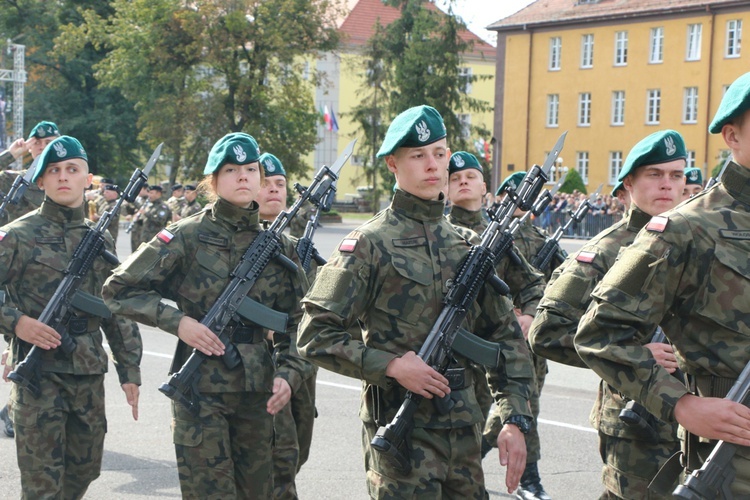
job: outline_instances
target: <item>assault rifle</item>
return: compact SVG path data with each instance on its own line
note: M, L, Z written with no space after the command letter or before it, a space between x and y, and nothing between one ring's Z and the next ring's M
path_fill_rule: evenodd
M301 195L288 211L282 211L268 228L260 232L247 249L231 274L229 282L207 313L200 322L211 330L225 347L225 352L222 356L223 363L230 370L241 364L241 356L231 341L234 330L227 327L232 320L239 324L244 320L273 331L286 331L288 315L273 310L251 299L247 295L271 260L275 259L295 274L298 269L295 263L281 253L282 246L280 235L307 200L317 206L321 204L337 179L339 172L351 155L357 139L346 147L344 152L329 169L326 165L318 171L309 188L302 190ZM199 392L197 388L200 375L199 367L209 356L193 348L192 353L179 369L173 365L171 370L172 374L167 382L160 385L159 391L186 408L192 415L197 416L200 411Z
M328 191L322 201L316 208L312 218L307 222L303 236L298 241L296 248L298 254L302 265L306 273L310 270L311 259L314 259L319 266L325 265L326 261L319 253L312 241L315 231L319 225L319 219L321 211L326 213L330 210L336 190L334 185ZM305 188L295 183L295 189L301 193Z
M716 445L700 469L693 471L673 492L673 497L689 500L711 500L719 498L728 500L733 498L731 487L735 477L735 470L731 463L734 456L738 449L737 445L720 440ZM750 363L749 361L725 398L740 403L746 406L750 406Z
M145 167L134 171L125 190L112 208L104 212L94 228L89 228L75 250L62 279L52 297L38 318L39 321L55 329L61 337L60 349L66 354L71 354L76 348L76 341L67 331L69 321L74 315L75 309L104 318L111 317L111 313L101 299L78 290L86 276L93 266L95 259L100 256L113 266L119 264L117 257L104 248L105 240L104 235L107 228L120 209L122 202L134 200L147 180L149 173L160 156L162 145L161 143L151 156ZM38 384L42 350L33 345L27 355L8 376L10 380L28 390L37 398L40 394L40 388Z
M570 217L563 226L559 227L551 237L548 237L543 246L532 260L531 265L541 272L545 272L555 256L562 262L567 257L567 253L560 247L559 241L563 235L574 223L578 225L593 206L593 203L601 191L603 185L601 183L597 190L591 194L589 198L584 201Z
M0 204L0 217L4 217L7 213L6 208L9 203L16 205L19 204L25 192L29 185L38 165L39 155L29 167L24 175L18 174L14 180L8 193L4 194L0 191L0 196L2 196L2 201Z
M495 274L495 267L513 245L513 233L524 222L512 217L517 208L527 211L531 209L543 186L547 182L548 174L564 143L565 133L558 141L542 167L534 165L525 176L518 192L509 189L481 237L481 243L473 246L462 263L443 301L443 307L418 354L423 361L441 374L447 373L454 351L478 363L493 368L499 366L500 348L498 344L486 341L465 330L462 325L485 283L489 282L497 292L505 294L509 292L507 285ZM394 419L387 425L379 428L371 443L374 449L383 454L399 472L405 475L409 474L412 468L407 439L414 425L413 419L423 398L407 390L405 398ZM433 398L435 409L441 414L447 414L455 404L449 394L442 398Z

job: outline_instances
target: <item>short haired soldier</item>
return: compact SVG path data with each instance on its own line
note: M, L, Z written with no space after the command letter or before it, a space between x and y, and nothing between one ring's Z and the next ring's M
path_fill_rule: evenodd
M33 180L46 194L40 208L0 229L0 285L7 290L10 300L1 308L0 319L3 332L11 332L13 363L22 362L32 345L42 349L39 383L41 395L37 398L27 389L14 384L11 392L12 408L23 498L82 498L90 483L100 475L106 424L104 394L104 378L108 365L101 332L103 330L113 355L118 376L134 416L137 420L142 344L137 324L116 315L103 318L77 308L66 326L78 345L71 354L64 353L60 347L60 335L55 329L37 320L63 278L65 269L79 243L93 224L85 219L83 193L90 180L86 153L78 140L62 135L49 144L42 153ZM113 266L102 258L97 258L92 269L85 277L80 290L96 298L101 297L101 287ZM105 249L114 254L114 243L109 234L105 232Z
M723 398L750 359L750 302L750 272L748 268L750 212L750 73L746 73L733 82L724 95L709 129L712 134L721 134L732 153L732 159L718 184L665 213L652 218L594 291L592 305L582 319L575 341L576 349L584 361L618 391L641 402L654 415L667 422L677 422L686 430L687 470L697 470L719 439L741 446L730 463L736 473L730 489L735 498L750 495L750 467L747 456L750 439L750 408ZM680 368L687 376L689 388L668 374L642 346L657 325L661 325L674 347Z
M637 233L649 219L675 206L681 201L687 152L682 136L674 130L663 130L652 134L638 142L629 152L618 179L631 198L630 210L624 218L595 236L577 252L570 255L551 277L530 332L531 347L535 353L554 361L585 368L586 364L575 351L573 340L579 322L591 300L590 293L616 261L619 253L633 242ZM603 461L602 479L606 490L605 496L612 498L647 498L649 482L668 458L677 451L676 429L669 423L654 419L655 431L658 436L657 441L618 418L628 401L602 381L597 400L591 414L592 425L599 431L600 450ZM676 359L669 344L653 343L649 337L642 342L653 359L672 371L676 369Z
M703 178L701 169L696 167L685 168L686 185L683 194L683 201L696 195L703 190Z
M185 191L184 187L181 183L177 183L171 186L171 196L167 199L166 204L170 208L172 215L172 221L176 221L179 220L180 214L186 202L184 195Z
M177 220L193 215L201 211L202 207L201 203L197 201L198 192L197 190L197 186L193 184L186 184L184 188L185 195L185 203L181 210Z
M150 241L154 237L171 222L172 216L171 210L167 204L163 201L162 195L163 189L161 185L156 184L149 187L148 196L148 201L139 211L140 214L139 219L143 221L141 229L141 243Z
M258 200L261 219L272 222L286 207L287 193L287 175L282 163L275 155L266 152L261 155L259 160L265 174L265 182L259 193Z
M287 330L276 336L276 363L271 359L263 328L246 320L230 322L231 340L241 359L241 365L229 370L221 358L225 347L214 333L200 322L231 279L230 274L261 230L256 200L263 178L257 142L246 133L230 133L215 143L208 156L203 184L216 200L211 208L169 226L144 245L115 271L104 287L103 294L111 310L179 336L172 372L180 368L195 348L209 356L201 365L196 389L201 393L199 414L195 416L180 403L172 402L173 422L172 426L181 490L184 498L240 498L267 499L272 497L272 466L273 416L285 406L305 375L306 365L289 350L301 315L300 300L307 288L307 281L291 240L282 236L282 254L297 264L299 270L291 271L273 258L247 295L254 300L289 316ZM161 299L172 299L178 307L169 305Z
M447 379L416 355L440 312L443 296L470 246L444 216L444 190L450 153L447 147L445 127L441 115L431 106L418 106L403 112L392 121L378 154L396 178L398 186L390 206L347 236L323 268L303 302L305 313L300 327L298 345L302 354L320 366L364 381L360 416L363 421L362 439L368 488L371 498L438 498L442 496L483 499L486 494L481 464L479 423L483 417L475 396L467 359L457 354L451 367L464 376L455 378L452 387ZM474 333L504 345L505 364L487 373L505 425L498 438L501 464L508 465L506 487L513 492L523 471L526 454L522 431L529 430L528 390L532 377L528 351L510 301L493 290L482 289L467 325ZM407 390L428 399L449 393L456 404L446 415L438 414L428 400L418 407L410 437L411 454L421 458L406 477L370 445L378 427L392 421Z

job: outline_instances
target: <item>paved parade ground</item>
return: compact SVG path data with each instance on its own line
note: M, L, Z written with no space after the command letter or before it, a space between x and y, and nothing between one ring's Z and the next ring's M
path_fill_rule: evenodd
M180 494L170 428L170 400L156 389L165 379L176 341L173 336L153 328L141 326L144 348L139 422L134 422L112 366L106 379L108 428L102 474L90 487L86 499L123 499L179 498ZM554 499L595 499L601 494L600 475L601 461L599 457L597 436L588 423L588 416L596 395L598 379L591 371L551 363L542 397L539 429L542 443L542 458L539 464L543 485ZM359 382L321 369L318 376L317 405L318 413L310 458L298 477L297 487L301 499L366 499L365 478L361 453L360 423L357 413L359 405ZM0 499L20 498L20 484L13 441L0 433ZM346 220L341 224L327 224L316 232L315 243L321 254L327 257L339 241L360 222ZM504 485L504 471L495 452L484 460L487 487L492 498L508 498ZM128 235L121 230L117 247L122 259L129 254ZM0 383L0 401L7 401L9 384ZM568 240L563 245L569 252L580 246L581 241Z

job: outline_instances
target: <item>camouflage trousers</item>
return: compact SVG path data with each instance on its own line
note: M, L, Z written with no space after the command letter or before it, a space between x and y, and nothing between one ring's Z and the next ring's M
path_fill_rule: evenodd
M287 405L274 418L273 474L274 478L274 499L298 499L295 482L296 475L309 457L314 421L317 415L315 404L315 395L317 368L311 376L304 380Z
M480 455L480 435L477 426L473 425L451 429L436 429L414 428L411 434L411 455L413 468L409 475L404 476L394 470L388 460L369 445L377 431L377 425L364 423L362 435L367 483L370 499L413 499L438 500L442 498L469 499L479 500L487 498Z
M535 382L530 394L530 408L534 419L530 431L525 436L527 452L527 463L538 462L541 458L541 446L537 422L540 412L540 398L548 370L547 359L532 353L531 354L535 375ZM487 385L486 376L481 379L484 383L483 393L480 397L478 387L477 388L478 399L484 415L488 415L483 434L484 439L494 447L497 447L497 439L503 425L498 416L489 413L490 406L494 401ZM487 406L486 398L490 398Z
M131 252L135 252L141 242L141 235L142 223L134 223L130 235L130 240Z
M182 498L217 499L239 498L244 499L267 499L271 497L273 485L271 452L273 435L273 417L265 410L270 393L241 392L237 393L203 393L200 399L200 412L197 418L193 417L188 410L178 403L172 403L172 427Z
M90 483L100 475L106 424L103 375L75 375L44 372L40 379L41 396L36 398L27 390L14 384L11 390L12 416L15 427L15 438L18 464L21 475L22 499L77 499L82 498Z

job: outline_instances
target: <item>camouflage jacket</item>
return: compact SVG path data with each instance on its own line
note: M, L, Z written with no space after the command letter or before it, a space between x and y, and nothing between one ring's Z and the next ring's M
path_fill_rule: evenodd
M63 207L46 198L41 208L3 227L0 231L0 283L7 289L8 299L1 309L0 327L11 339L14 362L19 361L31 346L14 336L15 326L22 315L38 318L58 287L72 255L86 231L94 223L84 220L84 205L75 209ZM70 356L58 349L42 352L42 371L82 375L106 373L108 367L107 354L103 348L101 330L97 327L100 323L112 351L120 383L130 382L140 384L140 363L142 352L142 343L137 324L116 315L108 319L97 318L75 309L75 317L89 319L89 332L74 336L78 346ZM96 258L93 268L84 280L80 290L95 296L101 296L101 287L113 267L102 258ZM104 246L111 252L116 252L111 238L107 233Z
M545 283L542 275L533 269L524 256L516 248L516 254L520 257L521 265L516 265L508 258L502 258L496 268L497 275L509 286L516 308L520 309L523 314L534 316L540 300L543 295ZM479 243L481 233L487 228L483 210L475 211L469 211L454 205L447 219L472 243ZM464 229L470 229L473 233L465 233Z
M149 201L146 203L144 212L140 218L143 222L141 237L141 241L146 242L150 240L170 223L172 219L172 214L170 209L163 200L160 198L153 202Z
M528 220L520 226L514 237L514 243L522 256L531 263L541 250L549 236L544 230L532 224L530 220ZM562 258L556 255L543 273L546 283L550 280L554 269L562 263Z
M419 350L443 307L442 300L470 246L443 217L443 201L425 201L397 189L390 207L347 236L325 265L319 269L315 283L303 301L305 312L299 333L300 352L321 367L362 380L364 392L360 409L360 419L372 423L393 419L406 391L385 375L388 363L407 352ZM528 350L509 300L490 289L483 289L468 315L466 327L476 334L501 345L504 363L496 370L488 370L488 378L503 421L512 414L528 415L528 387L533 377ZM474 393L474 384L469 383L464 389L452 391L451 395L457 402L453 410L445 415L439 415L427 401L421 404L415 416L416 427L443 428L469 426L481 421L483 416ZM469 360L456 354L458 365L468 367Z
M6 207L8 213L0 219L0 223L4 224L14 220L27 213L40 207L44 199L44 191L38 188L37 183L31 183L26 189L23 196L17 205L9 203ZM0 190L6 195L10 190L13 183L18 175L24 175L27 171L8 171L4 170L0 172Z
M108 230L116 243L118 238L119 230L120 217L122 210L118 211L112 218L108 226ZM105 211L111 211L114 207L118 200L116 199L110 201L106 201L106 206L103 211L98 215L102 216Z
M131 257L115 270L103 289L103 297L112 311L176 335L180 320L186 315L199 321L203 318L230 280L230 275L246 250L261 230L258 219L257 203L252 209L239 208L219 199L211 209L173 224L138 249ZM221 358L211 357L201 365L198 389L206 393L247 391L256 392L271 392L274 377L283 377L295 391L311 369L295 355L294 343L301 312L299 302L307 289L307 280L302 270L292 273L273 259L266 267L248 296L266 306L289 315L286 335L275 335L279 354L275 368L265 342L235 344L242 359L243 369L227 370ZM179 368L193 350L180 340L173 366ZM299 264L292 242L282 236L283 254ZM166 304L162 299L174 300L178 308Z
M657 325L661 325L674 346L680 368L690 376L736 378L750 359L748 340L750 336L750 263L750 170L732 162L724 173L721 183L650 221L593 292L593 304L582 320L575 342L580 356L605 380L629 397L639 398L649 411L665 420L673 421L675 404L687 391L684 385L655 364L653 358L639 346L649 339ZM746 460L750 453L743 451Z
M303 236L308 222L313 217L316 207L309 201L302 205L297 213L289 222L289 231L290 235L299 238Z
M201 205L197 200L193 200L195 201L189 203L187 202L183 205L179 214L180 218L185 218L195 214L201 211L203 207Z
M171 196L166 203L169 208L170 208L171 212L176 214L180 214L182 210L185 206L187 202L185 198L181 197L177 198L178 197Z

